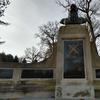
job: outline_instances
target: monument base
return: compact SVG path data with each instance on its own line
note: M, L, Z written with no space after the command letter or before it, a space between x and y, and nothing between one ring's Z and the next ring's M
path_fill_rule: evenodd
M75 84L69 84L65 86L56 86L56 90L55 93L56 91L55 96L56 99L54 100L94 100L94 89L92 85L82 84L78 85L80 84L76 85L77 84L73 85Z

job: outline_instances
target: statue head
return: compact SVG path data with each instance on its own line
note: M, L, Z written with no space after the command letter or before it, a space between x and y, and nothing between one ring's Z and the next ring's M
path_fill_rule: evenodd
M76 5L74 4L73 3L70 7L70 13L78 12L78 9Z
M71 4L69 11L69 16L68 14L70 22L71 23L76 23L78 19L78 9L76 5L75 4Z

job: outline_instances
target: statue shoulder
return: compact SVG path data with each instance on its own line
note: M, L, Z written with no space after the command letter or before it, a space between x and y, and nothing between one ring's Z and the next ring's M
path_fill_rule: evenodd
M61 19L60 23L63 24L67 25L68 23L69 25L69 19L68 18L64 18L62 19Z

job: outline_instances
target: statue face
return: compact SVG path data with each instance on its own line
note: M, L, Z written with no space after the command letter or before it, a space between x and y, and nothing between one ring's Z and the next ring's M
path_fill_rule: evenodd
M78 11L78 10L77 6L74 4L72 4L70 8L70 12L73 12L71 13L76 12Z

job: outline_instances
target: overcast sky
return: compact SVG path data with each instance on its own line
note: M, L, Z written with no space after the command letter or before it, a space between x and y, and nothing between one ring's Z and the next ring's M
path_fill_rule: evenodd
M6 41L6 43L2 45L0 45L0 52L4 52L8 54L9 53L14 55L23 56L25 48L30 48L28 47L36 46L38 41L34 36L35 33L38 33L38 26L45 24L49 21L56 21L54 20L60 21L64 16L65 18L66 14L63 8L58 6L55 2L55 0L12 0L11 4L10 4L6 10L5 15L6 16L0 19L2 19L10 23L10 25L8 26L1 26L0 24L0 37L3 39L0 39Z

